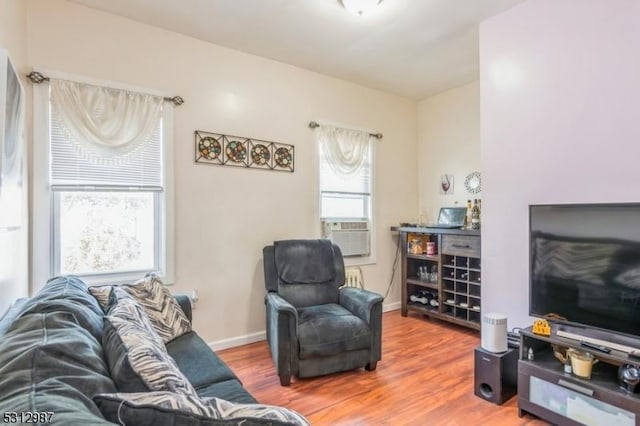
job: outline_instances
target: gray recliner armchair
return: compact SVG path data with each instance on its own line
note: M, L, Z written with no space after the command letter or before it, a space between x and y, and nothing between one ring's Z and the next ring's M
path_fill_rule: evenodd
M266 290L267 338L282 386L288 386L292 377L312 377L364 367L368 371L375 370L377 363L381 358L382 295L354 287L343 287L345 278L343 257L339 247L326 240L283 240L263 248L265 282Z

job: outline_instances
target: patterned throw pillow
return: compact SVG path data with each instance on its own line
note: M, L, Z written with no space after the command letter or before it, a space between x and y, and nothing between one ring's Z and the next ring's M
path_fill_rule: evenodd
M102 340L105 356L117 388L121 391L130 392L157 391L169 391L195 394L195 390L187 379L179 370L175 362L166 351L163 340L155 331L143 309L131 296L119 287L113 287L112 294L117 301L105 318L105 326Z
M89 291L95 299L96 299L103 310L106 313L108 309L111 290L114 286L112 285L103 285L101 286L90 286Z
M166 343L182 335L191 331L191 323L184 313L175 299L157 276L148 273L144 278L131 285L122 286L137 301L141 304L155 329L162 339Z
M145 393L130 393L102 394L96 395L93 399L106 419L119 424L135 425L182 424L206 426L226 424L259 425L275 425L308 426L311 425L303 416L296 412L282 407L258 404L239 404L216 398L202 398L192 395L177 394L169 392L147 392Z
M191 323L184 313L175 299L159 278L153 274L147 274L145 277L133 284L124 284L120 286L98 286L90 287L91 294L97 299L104 311L108 312L110 305L109 297L112 288L118 287L126 291L142 306L157 333L161 336L162 340L166 343L182 335L191 331Z

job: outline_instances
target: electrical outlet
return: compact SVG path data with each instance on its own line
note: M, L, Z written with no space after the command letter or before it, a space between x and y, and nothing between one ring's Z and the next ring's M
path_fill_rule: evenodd
M196 305L197 301L198 303L199 297L198 291L199 290L195 289L191 291L190 296L192 307L192 309L195 309Z

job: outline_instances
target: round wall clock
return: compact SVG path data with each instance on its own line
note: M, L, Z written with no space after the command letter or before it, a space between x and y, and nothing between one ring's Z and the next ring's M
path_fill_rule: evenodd
M467 175L465 181L465 187L469 193L476 194L481 192L481 177L480 172L476 171Z

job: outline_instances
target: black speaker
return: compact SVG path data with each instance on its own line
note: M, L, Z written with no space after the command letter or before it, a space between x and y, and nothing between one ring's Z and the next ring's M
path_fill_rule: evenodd
M496 404L501 405L517 393L517 372L518 350L510 348L505 352L499 353L491 353L479 347L475 349L475 353L474 395Z

